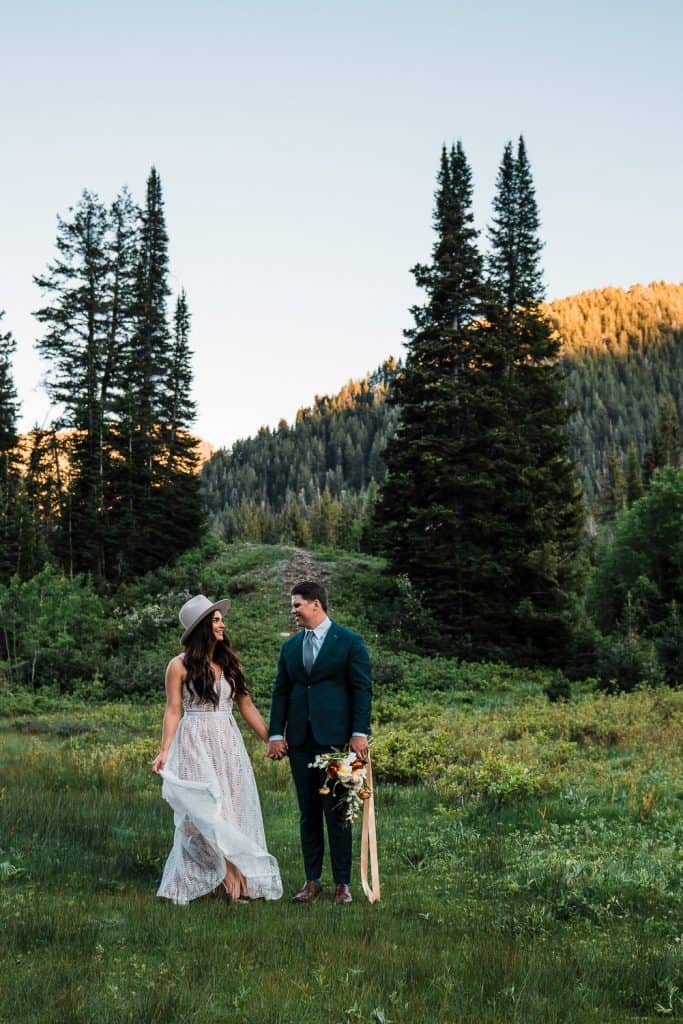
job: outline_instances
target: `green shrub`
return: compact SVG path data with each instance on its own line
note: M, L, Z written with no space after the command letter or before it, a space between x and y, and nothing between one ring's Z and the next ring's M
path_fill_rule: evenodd
M589 585L587 598L589 610L602 630L616 630L627 616L628 604L632 602L636 628L649 635L654 627L667 616L671 601L683 599L683 469L667 467L656 471L646 494L618 516L613 537L603 552Z
M80 680L89 680L103 664L107 623L106 604L84 577L69 578L47 564L38 574L25 582L14 576L7 585L0 586L0 618L4 624L0 635L0 655L4 664L4 674L13 685L29 685L34 688L55 684L64 692L72 691Z
M129 698L135 695L146 697L154 696L159 697L164 694L164 678L166 666L172 654L167 659L160 650L140 648L135 653L115 655L107 659L104 666L104 677L107 695L114 699Z
M569 680L562 671L558 670L553 675L551 679L544 684L543 691L550 702L567 701L571 699L571 685Z
M433 778L444 766L452 761L454 756L451 723L438 707L421 705L409 712L407 721L389 722L377 730L373 738L372 756L379 775L385 780L405 783Z
M678 603L673 601L670 606L667 618L663 620L658 629L658 637L656 641L657 656L666 682L672 686L683 685L683 620Z
M612 692L630 692L640 685L655 686L664 682L664 674L658 660L654 643L638 636L628 635L624 637L616 636L608 636L603 638L600 644L596 668L600 688Z
M61 693L58 686L48 685L35 690L21 686L12 689L4 687L0 690L0 718L10 719L53 711L70 709L73 702L72 698Z
M392 689L401 687L404 680L405 670L403 660L397 655L387 652L380 648L375 648L370 651L372 667L373 684L377 690L382 691L385 687Z
M558 787L557 780L537 766L533 767L488 750L477 763L466 766L457 764L448 766L435 780L436 791L451 798L476 800L485 798L496 807L549 793Z

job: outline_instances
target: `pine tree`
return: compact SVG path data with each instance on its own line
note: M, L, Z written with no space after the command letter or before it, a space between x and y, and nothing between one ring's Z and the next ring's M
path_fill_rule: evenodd
M514 233L515 237L516 291L513 304L522 308L538 306L545 294L541 265L541 255L543 244L539 238L540 222L531 172L523 137L519 136L516 161L514 168L516 213ZM496 246L494 241L491 254L495 256Z
M107 247L108 216L106 210L96 195L85 190L69 221L58 218L57 256L45 275L34 277L35 283L53 300L34 314L47 332L37 343L38 350L51 363L45 386L49 396L62 410L59 426L68 427L69 477L67 521L62 524L62 557L70 571L86 570L104 574L103 472L103 425L110 411L103 399L109 389L112 367L108 360L108 322L110 287Z
M30 444L26 475L26 489L28 498L36 520L39 524L47 550L56 550L55 537L59 529L60 522L64 520L66 499L62 465L64 458L61 454L57 432L53 429L40 428L36 426L30 433Z
M406 574L439 626L438 639L448 649L462 653L532 660L558 655L568 639L567 622L570 590L574 584L583 523L580 493L568 457L567 412L558 360L559 344L539 310L543 294L540 264L539 219L525 146L521 139L515 156L511 144L506 145L498 177L486 286L481 282L481 263L472 226L470 175L461 148L442 155L435 215L436 240L431 267L416 267L416 280L427 290L428 302L414 311L416 326L409 334L409 355L395 390L401 414L397 437L386 449L387 476L376 515L393 571Z
M339 520L337 525L336 546L346 550L358 551L360 547L362 528L360 503L357 495L343 491L340 500Z
M295 496L290 494L280 517L281 529L281 543L289 543L303 547L309 547L312 540L310 528L302 511L300 503Z
M195 440L187 432L196 412L192 401L188 310L184 293L178 301L173 338L168 323L168 245L160 178L153 167L147 183L146 207L140 211L124 188L108 211L93 193L85 190L69 221L58 219L57 258L36 282L48 295L51 302L35 314L47 331L36 345L50 364L46 389L62 415L54 427L66 427L63 483L46 471L46 440L36 431L28 484L29 499L35 508L42 507L48 519L57 517L57 529L47 526L63 564L71 571L87 570L101 577L127 577L154 567L198 540L202 515Z
M19 406L17 395L12 373L12 358L16 349L16 343L10 331L3 334L0 327L0 471L4 475L9 471L14 459L13 455L18 439L16 428L16 422ZM0 309L0 322L4 318L5 312Z
M162 563L167 556L165 515L167 511L163 498L162 481L166 463L162 428L164 408L168 401L167 386L169 364L171 360L171 336L168 324L167 305L170 292L168 284L168 243L161 182L154 166L147 179L146 202L141 214L134 303L134 322L124 367L126 383L120 429L125 461L121 467L118 488L122 497L119 571L123 576L145 571Z
M0 581L5 581L15 574L26 578L39 569L47 554L41 539L37 521L30 504L20 470L17 448L18 438L16 424L19 406L12 370L12 359L17 345L11 333L0 331ZM0 311L0 322L4 316L4 311Z
M203 519L203 508L198 471L199 458L196 439L188 432L196 416L196 406L191 397L193 379L189 344L190 316L185 292L181 291L175 305L173 338L167 378L162 396L160 412L165 461L161 478L162 504L165 510L167 558L181 552L198 541Z
M18 484L18 476L16 468L16 446L18 439L16 429L16 420L18 412L18 401L12 373L12 358L16 348L16 343L10 331L3 334L0 328L0 581L6 580L16 571L17 549L16 499ZM0 311L0 322L4 316L4 311Z
M644 492L640 461L637 448L635 444L631 443L628 449L625 476L625 499L626 507L630 508L633 503L643 496Z
M384 457L388 471L375 512L381 547L388 553L393 572L408 575L436 611L440 607L446 647L454 642L457 614L452 607L460 589L463 529L465 517L458 488L467 447L470 424L469 393L472 331L480 312L482 289L482 261L476 245L477 233L473 225L471 172L461 143L449 150L443 149L435 194L434 227L436 235L431 264L413 267L414 280L426 291L426 304L411 309L416 326L405 332L408 339L408 355L403 373L396 378L392 400L399 405L400 415L396 436L388 442Z
M519 266L517 256L517 243L516 232L518 227L515 164L512 143L508 142L505 146L496 182L496 192L493 202L493 216L489 234L491 249L487 259L487 267L489 282L506 308L512 310L517 306Z
M600 519L606 523L611 523L617 515L627 504L625 477L614 440L611 441L607 454L607 463L604 481L600 497Z
M644 463L644 474L648 485L656 469L668 466L675 468L681 465L681 460L683 452L683 441L680 422L676 405L670 396L663 396L660 401L658 414L651 443L646 453Z
M568 413L559 358L559 341L542 312L543 287L540 260L539 219L532 179L524 141L520 138L515 157L510 143L505 148L499 172L490 239L489 297L475 347L488 389L487 444L480 450L486 454L480 470L489 477L489 500L479 514L483 535L491 539L489 553L481 559L480 579L492 596L483 618L489 620L481 632L482 638L503 645L508 657L548 659L557 656L569 639L568 611L572 593L578 586L584 515L582 496L569 458Z
M509 317L528 308L535 308L542 302L544 295L540 257L543 245L538 236L540 223L531 172L524 141L520 136L515 159L512 143L506 143L498 173L495 196L493 202L493 219L488 232L491 249L487 259L488 280L492 290L493 308L502 311Z
M178 461L188 460L193 474L196 468L197 458L194 441L190 446L184 443L183 432L190 428L196 417L196 405L191 396L193 378L189 342L191 320L186 295L183 289L177 299L173 318L174 330L167 376L161 404L161 416L166 454L166 466L169 471L173 471Z
M320 498L318 533L317 537L314 533L314 540L320 543L331 545L336 544L337 529L339 520L340 512L339 502L332 495L329 486L326 486Z
M112 407L114 417L101 420L100 429L100 472L104 497L103 520L106 573L110 576L119 575L121 568L121 551L125 550L129 527L128 506L124 490L127 479L126 469L131 459L131 438L125 427L130 423L131 415L128 371L131 364L131 349L136 320L136 292L139 250L140 211L127 189L123 188L112 204L109 213L108 259L110 278L106 367L101 394L102 409Z

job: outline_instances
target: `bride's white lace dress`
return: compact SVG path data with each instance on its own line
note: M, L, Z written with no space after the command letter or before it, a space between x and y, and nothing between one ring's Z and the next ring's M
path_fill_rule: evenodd
M166 863L157 895L183 905L215 889L225 876L227 860L245 876L249 898L279 899L283 892L277 861L267 851L259 799L252 768L241 734L234 718L231 686L221 675L217 709L208 701L200 702L183 687L183 714L170 749L166 765L161 772L163 779L162 794L174 810L175 831L173 847Z

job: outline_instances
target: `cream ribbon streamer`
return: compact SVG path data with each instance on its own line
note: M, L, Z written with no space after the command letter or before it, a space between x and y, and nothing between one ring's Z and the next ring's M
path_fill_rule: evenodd
M360 863L361 879L363 890L369 902L373 903L380 900L380 888L375 821L374 790L370 753L368 752L366 767L366 784L370 790L371 795L364 803L363 808ZM371 880L368 882L368 857L371 870Z

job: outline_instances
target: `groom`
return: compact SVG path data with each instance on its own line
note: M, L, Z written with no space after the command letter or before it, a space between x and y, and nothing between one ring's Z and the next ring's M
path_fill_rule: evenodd
M303 627L282 646L273 690L269 734L268 756L276 761L288 754L300 812L300 837L306 876L306 883L293 899L301 903L312 903L320 894L324 847L323 817L326 824L335 889L335 904L344 905L352 902L350 883L352 852L351 828L345 819L345 806L336 795L320 795L321 773L308 767L317 754L347 746L362 759L367 758L371 705L370 657L359 635L331 621L327 615L327 596L325 588L317 582L303 581L291 590L291 608L298 626Z

